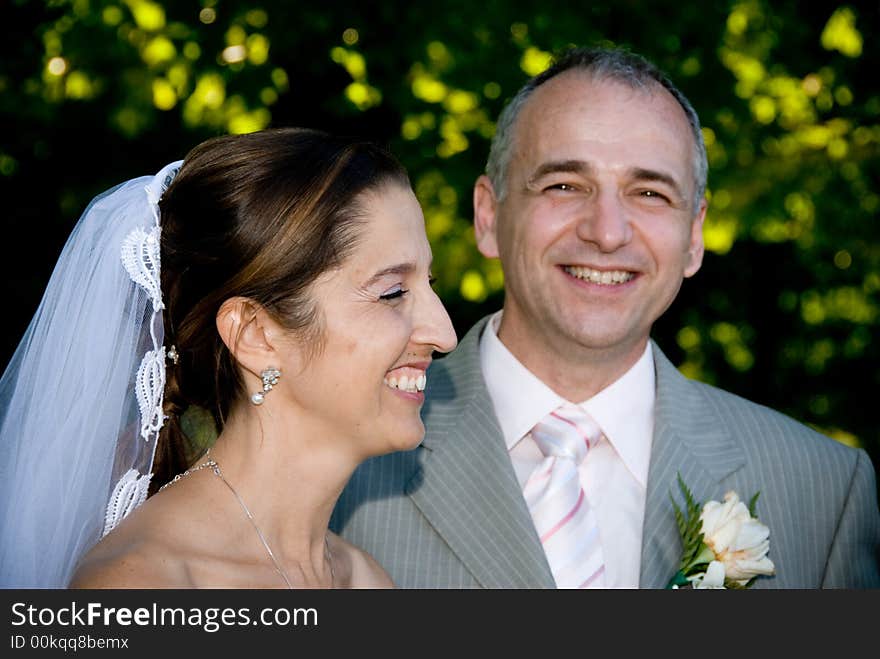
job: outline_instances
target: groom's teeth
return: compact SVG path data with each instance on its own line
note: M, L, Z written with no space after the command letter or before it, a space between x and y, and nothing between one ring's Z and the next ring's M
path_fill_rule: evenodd
M629 281L635 276L634 273L623 271L600 271L585 267L573 266L567 266L563 269L569 274L582 280L597 284L605 285L609 285L625 283Z
M422 372L419 376L413 375L410 377L403 375L399 378L393 377L386 377L383 382L389 387L412 393L424 391L426 384L426 375Z

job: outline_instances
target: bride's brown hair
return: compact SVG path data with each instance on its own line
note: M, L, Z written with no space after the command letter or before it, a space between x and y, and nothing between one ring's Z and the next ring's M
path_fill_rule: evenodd
M210 139L194 148L186 157L183 166L161 201L161 282L164 304L165 346L174 345L179 356L177 365L168 361L164 405L167 420L159 436L153 468L152 492L190 464L204 447L189 441L181 426L181 414L192 405L209 412L219 433L234 402L247 395L235 361L216 330L215 318L224 300L239 296L252 300L317 350L323 333L315 300L308 299L308 287L324 272L340 265L359 237L361 195L390 183L410 186L406 171L388 151L380 146L311 130L290 128Z

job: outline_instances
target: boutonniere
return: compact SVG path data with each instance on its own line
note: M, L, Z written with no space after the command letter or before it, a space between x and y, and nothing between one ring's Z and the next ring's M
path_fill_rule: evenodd
M672 578L666 588L722 589L727 588L742 589L750 587L759 575L774 575L774 563L767 556L769 549L769 529L756 518L757 492L746 507L733 490L725 494L723 502L710 501L700 506L679 475L678 483L685 500L684 512L672 501L682 541L683 551L678 572Z

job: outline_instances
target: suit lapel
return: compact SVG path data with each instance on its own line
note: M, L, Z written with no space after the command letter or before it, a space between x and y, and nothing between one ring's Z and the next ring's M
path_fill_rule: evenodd
M640 588L663 588L678 569L682 548L670 495L683 510L683 498L676 483L679 474L698 502L718 497L721 481L744 464L744 456L701 393L699 385L682 376L657 346L653 344L656 378L655 422L647 487L640 579Z
M424 516L482 586L488 588L554 588L554 581L517 481L481 371L478 346L480 334L486 323L485 319L475 325L452 354L436 363L429 373L430 396L425 412L427 430L421 453L421 468L407 485L407 492Z
M453 354L435 363L429 374L430 397L425 409L427 432L420 451L420 467L408 484L406 493L482 587L490 588L554 588L553 578L517 481L481 371L478 344L486 319L472 327ZM698 501L720 497L721 481L745 463L743 454L699 390L699 385L683 377L654 343L656 382L655 421L647 488L640 576L640 588L663 588L678 568L682 548L670 497L683 506L677 482L679 473Z

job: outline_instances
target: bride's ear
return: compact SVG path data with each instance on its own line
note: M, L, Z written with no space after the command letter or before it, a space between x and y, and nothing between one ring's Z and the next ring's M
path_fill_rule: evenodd
M234 297L226 300L221 306L216 317L216 327L221 338L238 364L257 377L265 369L270 366L280 367L283 360L280 353L283 343L284 330L264 308L253 300L243 297Z

